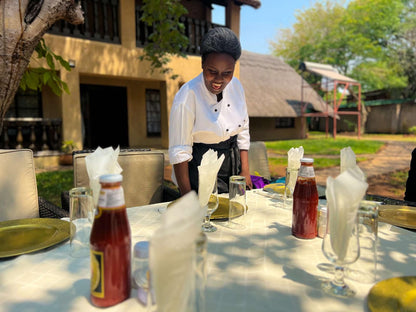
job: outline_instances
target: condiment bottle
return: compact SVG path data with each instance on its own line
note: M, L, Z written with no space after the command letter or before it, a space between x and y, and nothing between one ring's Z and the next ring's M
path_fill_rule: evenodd
M292 228L292 234L298 238L309 239L317 237L317 211L319 198L318 195L312 158L301 158L301 165L297 179L293 195L293 205Z
M91 232L90 241L91 265L91 300L94 305L101 307L106 307L114 305L129 298L131 289L131 239L130 228L127 216L123 189L121 185L122 179L122 175L118 174L101 175L99 179L101 186L98 203L98 205Z

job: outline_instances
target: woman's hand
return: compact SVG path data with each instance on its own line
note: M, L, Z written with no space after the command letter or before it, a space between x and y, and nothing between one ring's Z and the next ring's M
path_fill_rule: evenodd
M241 168L241 170L240 175L245 177L246 181L246 185L250 190L253 187L249 171L248 156L248 151L246 150L240 150Z
M246 184L247 188L251 190L253 187L251 179L249 172L247 172L241 171L240 175L245 177L246 181Z

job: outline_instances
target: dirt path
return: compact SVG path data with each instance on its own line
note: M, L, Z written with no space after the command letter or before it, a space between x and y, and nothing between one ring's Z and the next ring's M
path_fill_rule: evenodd
M359 166L366 175L368 179L372 178L376 176L383 175L400 170L408 170L410 165L411 155L412 150L416 147L414 143L410 142L392 141L388 141L380 150L378 153L366 157L370 157L370 159L360 162ZM316 179L318 184L322 185L326 185L326 180L328 176L336 177L339 173L340 167L334 167L316 170Z

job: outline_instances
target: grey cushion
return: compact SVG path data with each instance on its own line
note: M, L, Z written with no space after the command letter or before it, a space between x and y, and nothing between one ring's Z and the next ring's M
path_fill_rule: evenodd
M249 164L250 174L254 176L256 171L263 177L270 180L271 178L266 147L264 141L255 141L250 143L250 148L248 152Z
M118 157L118 162L122 169L123 180L122 184L125 196L126 206L131 207L162 202L163 196L164 160L164 154L160 151L142 151L144 150L132 151L121 151ZM89 186L89 178L86 168L85 157L90 153L81 153L74 154L74 187Z

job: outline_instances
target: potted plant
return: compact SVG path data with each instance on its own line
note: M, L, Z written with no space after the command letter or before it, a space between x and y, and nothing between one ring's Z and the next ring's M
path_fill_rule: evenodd
M62 165L71 165L73 164L72 153L77 147L75 143L72 140L62 141L61 151L62 153L59 158L59 164Z

